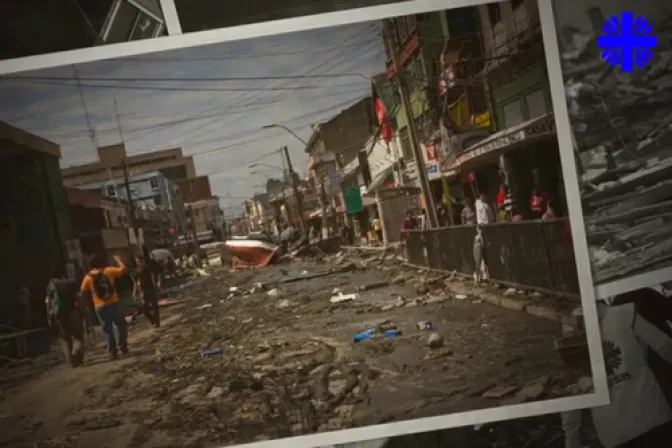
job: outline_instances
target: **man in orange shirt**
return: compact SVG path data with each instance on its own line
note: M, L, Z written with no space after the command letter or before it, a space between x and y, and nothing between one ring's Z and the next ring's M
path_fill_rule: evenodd
M126 274L127 270L120 256L113 256L118 267L107 266L103 258L99 255L93 255L89 261L90 272L84 277L81 286L81 293L91 295L97 316L101 324L106 340L108 351L112 359L116 359L119 349L123 354L128 352L127 342L128 328L123 309L115 285L117 280ZM113 330L117 326L118 342Z

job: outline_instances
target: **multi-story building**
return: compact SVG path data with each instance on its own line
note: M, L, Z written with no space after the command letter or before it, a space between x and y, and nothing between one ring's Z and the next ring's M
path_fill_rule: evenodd
M202 199L185 204L187 219L187 227L190 232L194 231L198 233L212 231L216 229L223 230L224 222L224 214L219 203L219 197L213 196L206 199Z
M260 231L269 228L269 218L273 218L273 214L271 210L270 211L269 197L267 193L259 193L261 194L256 194L252 197L250 211L250 220L254 230Z
M67 261L67 244L72 238L72 231L65 193L59 169L60 147L56 144L0 121L0 187L3 193L0 197L0 252L0 287L5 293L0 298L0 308L7 301L15 297L13 292L23 285L29 289L34 297L43 296L47 281L54 266ZM12 316L0 309L0 320ZM41 313L44 307L35 308L35 313Z
M166 220L168 226L177 229L186 229L185 209L181 194L175 182L171 181L159 171L129 176L127 179L123 178L110 179L106 181L98 181L79 185L78 188L90 191L98 191L106 198L126 203L132 203L138 214L143 210L150 212L155 216L153 220L164 225ZM161 214L161 219L156 218ZM148 216L147 220L153 221Z
M436 112L439 108L437 100L437 82L439 75L439 61L443 46L444 37L447 33L446 15L442 11L422 14L406 16L385 20L383 30L387 60L387 76L393 85L397 85L396 78L401 74L408 88L411 111L414 117L407 117L403 108L398 108L394 117L394 128L399 137L400 147L404 160L412 165L413 155L408 123L412 122L421 140L425 140L433 134L436 121ZM398 55L399 73L394 65L393 58L394 51ZM418 176L410 176L409 181L413 181Z
M159 171L168 179L174 182L190 179L197 177L193 157L183 155L181 148L175 148L134 155L127 155L124 143L97 148L99 161L80 165L66 167L61 169L64 185L74 187L95 182L103 182L117 178L123 178L126 171L130 176Z
M177 181L176 184L185 203L211 198L213 196L210 183L208 176L198 176L198 177Z
M537 0L512 0L485 4L477 7L480 24L484 63L482 71L482 80L487 87L494 133L485 139L481 138L460 148L450 167L451 176L462 185L462 191L466 196L480 191L493 200L501 184L506 183L523 208L529 201L529 197L534 187L543 190L555 197L554 204L556 213L562 213L564 207L561 168L541 31Z
M111 256L116 253L130 255L130 242L128 228L128 205L105 197L100 192L67 187L65 187L73 230L78 239L82 255L102 254L111 261Z

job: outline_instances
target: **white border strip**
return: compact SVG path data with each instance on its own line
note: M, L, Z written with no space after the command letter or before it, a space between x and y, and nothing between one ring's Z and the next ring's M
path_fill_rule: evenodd
M609 394L602 348L602 342L599 327L594 282L593 280L579 186L579 182L574 151L573 138L567 107L559 48L554 18L553 3L549 0L538 0L549 81L555 116L558 142L568 209L583 311L586 322L586 333L596 395L609 404Z
M179 19L174 2L174 0L160 0L161 8L164 16L163 19L169 35L181 35L182 33L181 25Z
M394 4L348 10L336 12L219 29L175 35L173 25L169 25L169 36L67 51L0 61L0 75L88 62L139 55L155 52L180 49L217 43L303 31L322 28L380 20L386 18L477 5L487 3L482 0L414 0ZM173 2L170 0L161 0L162 5ZM163 11L167 17L169 11ZM176 20L177 15L175 11L175 18L169 21ZM168 16L165 23L169 23Z
M373 440L398 436L500 421L564 412L578 409L582 409L609 404L608 400L600 399L596 393L579 396L515 405L497 407L483 410L454 413L441 416L418 419L386 424L368 426L360 428L328 432L312 435L285 438L239 445L220 446L222 448L305 448L324 447L368 440Z
M667 267L661 269L648 272L621 279L615 281L602 284L596 286L596 297L602 299L638 289L655 286L672 281L672 267Z

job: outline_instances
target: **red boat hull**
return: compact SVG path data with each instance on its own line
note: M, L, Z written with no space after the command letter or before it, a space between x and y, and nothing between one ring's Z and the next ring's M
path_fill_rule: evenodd
M262 267L267 266L272 260L278 250L278 246L268 243L252 240L230 240L225 242L228 250L231 254L239 259L246 264L253 266Z

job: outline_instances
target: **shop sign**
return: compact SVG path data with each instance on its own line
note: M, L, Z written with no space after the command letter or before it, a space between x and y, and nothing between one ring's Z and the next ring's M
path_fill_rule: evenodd
M533 122L519 130L501 135L482 144L477 144L475 148L464 153L458 156L455 164L460 165L475 158L506 147L524 140L531 136L535 136L554 133L555 131L555 123L553 115L549 115L545 119L538 122Z
M430 161L432 162L427 162L426 167L426 169L428 180L435 180L441 178L441 167L439 162L437 161Z
M342 182L342 175L339 173L335 174L330 177L330 182L332 186L340 186L340 185Z
M343 198L345 205L346 212L351 214L361 212L364 208L364 206L360 187L356 186L352 186L347 188L343 193Z

